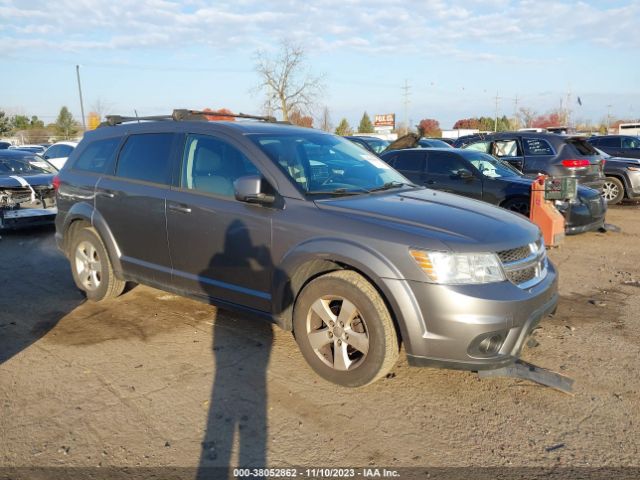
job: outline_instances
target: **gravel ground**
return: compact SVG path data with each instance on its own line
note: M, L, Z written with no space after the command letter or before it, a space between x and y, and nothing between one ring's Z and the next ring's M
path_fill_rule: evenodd
M591 233L566 238L562 246L549 252L560 272L561 301L556 316L545 320L535 334L538 345L523 352L525 360L575 378L573 397L527 381L508 378L479 379L475 373L408 367L403 357L387 378L363 389L348 390L323 382L306 366L290 334L225 311L147 287L136 287L117 299L97 304L85 302L72 283L68 263L56 249L51 228L1 234L0 246L0 467L92 467L160 467L182 467L243 465L339 467L538 467L559 471L564 467L640 467L640 374L638 368L640 346L640 206L633 204L610 208L608 222L620 228L621 232Z

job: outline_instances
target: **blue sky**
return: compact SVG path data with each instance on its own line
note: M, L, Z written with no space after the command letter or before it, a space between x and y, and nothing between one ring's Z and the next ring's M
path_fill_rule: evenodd
M127 0L0 0L0 108L11 113L34 114L51 123L63 104L79 119L80 111L74 65L80 65L86 113L99 102L111 113L132 114L135 108L140 115L168 113L175 107L196 108L226 108L247 113L259 113L263 99L251 90L259 81L254 69L255 50L273 51L284 38L304 45L312 72L325 75L326 89L317 112L326 104L335 125L343 116L356 126L365 109L369 114L396 112L400 120L404 119L403 86L406 78L410 87L408 117L415 124L422 118L435 118L447 129L459 118L494 114L497 91L499 114L513 115L516 108L527 107L541 114L557 107L570 90L573 119L599 121L607 116L640 119L640 0L587 2L480 0L452 2L436 1L261 0L211 1Z

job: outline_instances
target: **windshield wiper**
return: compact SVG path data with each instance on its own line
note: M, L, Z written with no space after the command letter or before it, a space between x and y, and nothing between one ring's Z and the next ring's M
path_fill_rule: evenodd
M326 195L339 196L358 195L364 193L369 193L370 191L361 187L360 190L352 190L345 188L339 188L332 190L321 190L304 192L308 195Z
M387 190L394 188L399 188L405 186L415 187L419 187L420 186L412 183L400 182L396 181L392 181L384 184L378 187L373 188L369 190L369 192L373 192Z

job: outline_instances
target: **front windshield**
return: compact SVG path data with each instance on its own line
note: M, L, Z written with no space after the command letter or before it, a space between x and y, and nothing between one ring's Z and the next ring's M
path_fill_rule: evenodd
M15 158L4 158L0 157L0 174L30 174L51 173L55 173L58 171L53 166L40 157L36 156L32 157Z
M365 192L387 185L410 183L407 179L383 161L350 141L337 136L310 131L309 132L285 134L253 134L249 137L290 178L303 193L313 194L324 193L331 194L342 193L347 194Z
M484 153L476 153L474 152L465 156L468 161L485 176L491 178L512 177L517 176L521 176L521 174L507 163L503 161Z

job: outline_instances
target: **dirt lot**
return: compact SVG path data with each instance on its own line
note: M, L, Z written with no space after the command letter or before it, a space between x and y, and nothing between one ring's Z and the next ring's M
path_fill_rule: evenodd
M373 467L516 466L548 467L640 466L640 369L640 207L632 204L610 209L608 222L621 228L621 232L593 233L570 237L549 254L559 269L561 300L556 317L547 319L535 335L539 345L525 350L524 359L575 378L574 397L529 382L507 378L481 379L469 372L409 368L403 358L387 378L362 390L346 390L322 381L307 368L290 334L208 306L146 287L137 287L116 300L99 304L87 303L74 287L66 260L55 248L52 229L3 234L0 243L0 467L33 466L107 467L229 465Z

